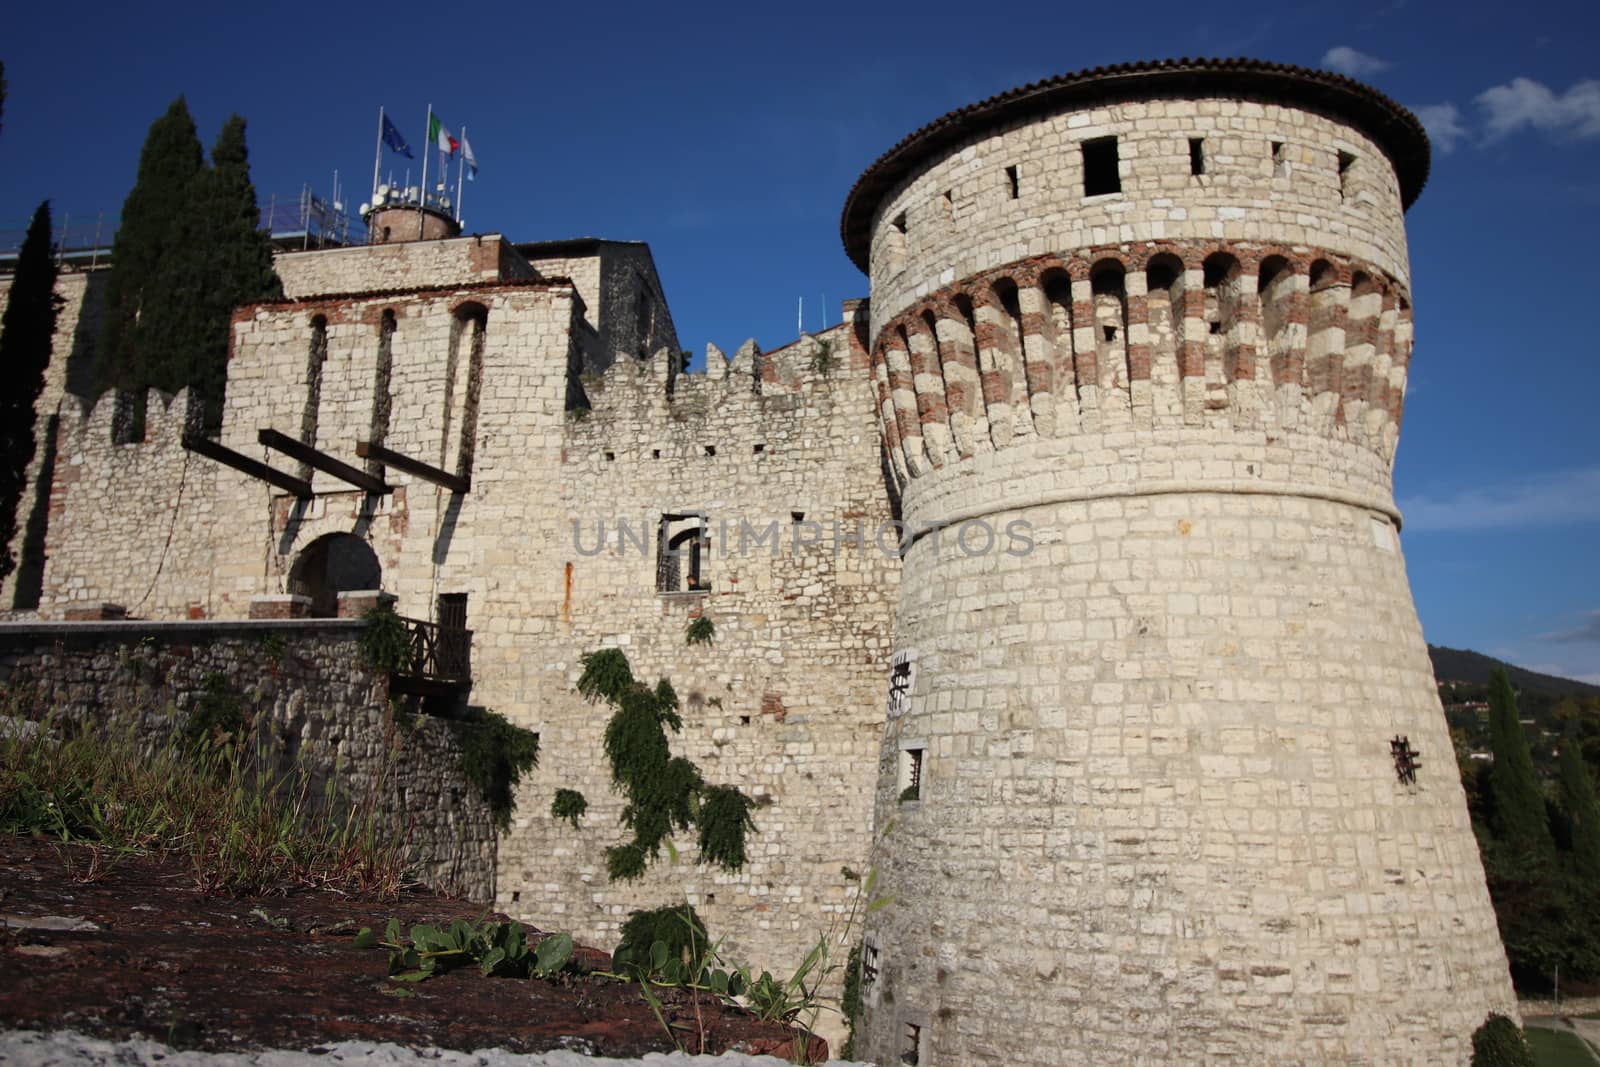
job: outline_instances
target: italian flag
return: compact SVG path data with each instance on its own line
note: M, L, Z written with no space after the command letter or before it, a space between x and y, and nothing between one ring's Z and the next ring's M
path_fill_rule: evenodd
M442 124L436 115L430 114L429 118L428 137L429 141L435 143L439 151L447 156L452 156L459 149L459 143Z

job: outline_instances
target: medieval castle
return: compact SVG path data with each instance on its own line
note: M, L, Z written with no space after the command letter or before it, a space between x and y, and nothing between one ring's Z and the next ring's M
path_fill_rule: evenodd
M774 351L707 352L704 372L688 373L647 247L597 239L528 243L456 232L445 218L401 204L371 210L372 245L279 254L286 300L236 309L221 437L196 438L190 397L151 395L143 440L127 440L124 398L72 396L71 377L95 331L94 274L64 274L60 346L39 411L34 567L3 593L41 619L201 620L338 616L383 597L442 636L470 631L470 663L436 682L541 734L543 753L480 887L504 911L606 946L630 909L688 899L737 956L785 970L850 909L859 887L841 872L874 867L891 903L866 919L860 1054L882 1063L1464 1062L1475 1026L1516 1007L1401 554L1391 478L1413 337L1404 214L1427 179L1429 143L1411 113L1349 78L1267 63L1232 59L1125 65L1037 82L946 115L903 140L867 170L845 200L844 250L870 277L870 300L846 302L844 324ZM640 678L669 677L686 700L677 749L759 802L748 864L736 874L697 864L691 842L636 883L608 882L603 851L623 836L601 751L605 714L573 692L583 653L622 647ZM591 807L577 829L548 812L556 788L582 790ZM713 643L685 643L694 618L713 621Z

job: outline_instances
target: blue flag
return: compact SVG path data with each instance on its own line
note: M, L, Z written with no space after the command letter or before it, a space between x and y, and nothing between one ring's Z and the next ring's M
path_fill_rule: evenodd
M407 158L414 158L410 147L391 120L384 115L382 138L385 144L393 151Z

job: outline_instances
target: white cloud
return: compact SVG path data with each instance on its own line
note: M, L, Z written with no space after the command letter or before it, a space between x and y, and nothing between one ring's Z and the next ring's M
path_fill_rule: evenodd
M1460 124L1460 112L1451 102L1434 105L1418 107L1412 109L1425 128L1432 143L1443 153L1448 154L1453 151L1457 143L1467 135L1467 130Z
M1380 72L1391 66L1388 62L1350 47L1341 45L1329 49L1322 58L1322 65L1329 69L1355 77L1366 77Z
M1400 501L1405 531L1451 531L1539 527L1600 521L1600 467L1591 467L1519 479L1442 495L1419 494Z
M1563 93L1557 94L1540 82L1519 77L1506 84L1490 88L1477 97L1477 102L1484 113L1487 126L1487 140L1493 141L1530 126L1548 134L1558 134L1581 138L1600 137L1600 81L1588 80L1575 83Z
M1585 612L1579 625L1569 629L1535 635L1538 640L1561 643L1600 643L1600 610Z

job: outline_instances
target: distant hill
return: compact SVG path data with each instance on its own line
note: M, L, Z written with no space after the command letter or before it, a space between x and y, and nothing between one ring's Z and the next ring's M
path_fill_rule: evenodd
M1435 678L1440 681L1458 681L1486 685L1493 667L1504 667L1515 689L1523 691L1535 690L1554 695L1565 694L1600 695L1600 685L1530 671L1472 650L1461 650L1429 645Z

